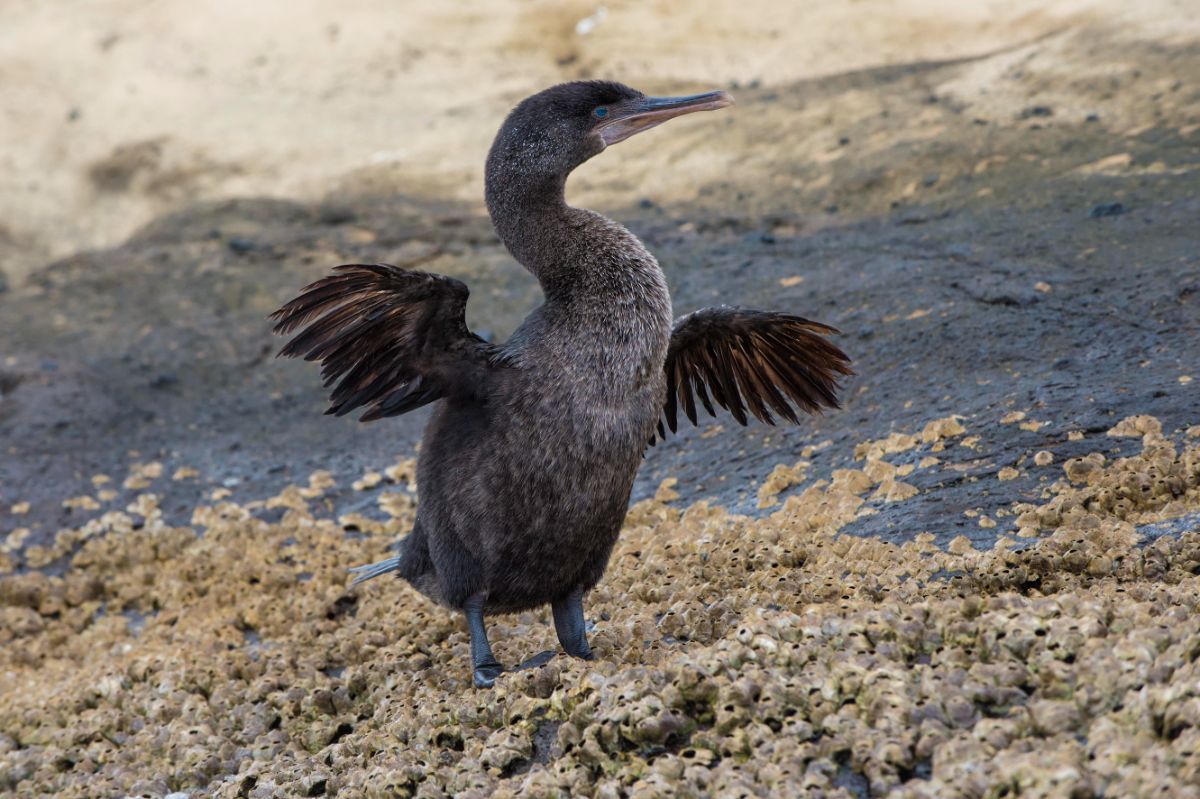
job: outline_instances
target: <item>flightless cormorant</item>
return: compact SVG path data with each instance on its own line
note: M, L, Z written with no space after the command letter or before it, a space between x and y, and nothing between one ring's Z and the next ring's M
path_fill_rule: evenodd
M448 277L381 264L340 266L273 314L279 335L303 329L279 354L321 362L325 385L332 385L330 414L365 408L363 422L396 415L436 402L425 431L418 466L419 503L416 522L394 558L358 569L359 581L394 571L430 598L467 616L476 686L489 687L502 671L486 637L484 617L550 604L559 641L569 655L590 659L582 599L603 575L626 512L634 478L648 443L676 429L679 409L695 424L698 403L713 416L718 405L744 425L748 414L767 422L837 405L838 379L852 373L847 356L824 337L834 329L790 314L726 307L705 308L675 320L661 267L636 237L610 218L566 204L563 189L571 171L609 146L682 114L728 107L733 99L722 91L660 99L610 81L580 81L551 87L517 104L499 131L486 161L486 201L495 229L510 252L540 283L545 299L504 344L493 344L472 333L465 324L466 285Z

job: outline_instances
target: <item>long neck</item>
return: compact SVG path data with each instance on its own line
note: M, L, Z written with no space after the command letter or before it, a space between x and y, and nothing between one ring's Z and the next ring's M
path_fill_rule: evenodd
M548 283L555 283L563 266L562 242L571 235L570 209L565 200L565 177L555 176L542 178L514 174L510 171L489 169L485 194L488 209L495 229L510 253L549 289Z
M666 293L660 268L638 239L621 225L593 212L568 206L564 196L566 174L551 174L524 167L516 158L504 157L494 148L489 157L486 184L486 202L496 231L512 255L539 280L548 303L559 305L584 300L593 307L621 302L647 293Z

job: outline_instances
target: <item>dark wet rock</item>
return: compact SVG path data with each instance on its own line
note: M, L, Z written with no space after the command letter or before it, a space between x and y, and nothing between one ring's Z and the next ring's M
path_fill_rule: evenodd
M1196 423L1200 399L1178 380L1186 365L1200 362L1195 310L1199 203L1186 175L1155 173L1080 177L1072 170L1123 149L1139 163L1185 164L1194 156L1190 143L1167 133L1117 139L1102 126L1062 123L1033 139L1021 126L993 122L987 148L1009 158L977 175L980 128L942 103L926 107L924 98L954 67L921 63L772 87L780 103L802 109L811 98L883 84L898 111L828 134L859 143L905 129L908 113L944 113L945 133L926 143L902 139L840 163L830 186L812 189L812 165L780 158L778 169L798 188L781 193L729 179L698 187L695 200L636 201L628 208L600 208L646 239L665 267L678 314L716 302L787 310L837 325L859 374L847 386L843 410L787 428L739 427L728 418L708 420L648 452L633 498L651 497L662 479L676 476L682 503L710 496L738 511L758 513L754 491L778 463L795 463L806 446L830 440L811 460L812 479L852 465L854 445L895 432L918 433L928 420L958 413L985 451L955 453L965 470L959 481L916 478L930 497L889 504L848 529L904 539L924 530L957 529L946 513L997 505L986 476L1040 449L1070 458L1069 430L1101 431L1125 415L1152 412L1173 428ZM15 356L0 393L0 527L14 526L4 510L20 499L33 505L19 523L32 529L31 541L49 541L62 523L78 524L82 510L67 518L62 498L96 493L90 477L108 474L119 487L133 462L163 462L164 514L186 524L195 501L223 488L241 499L260 498L321 468L333 473L329 512L343 513L365 500L348 487L368 468L379 469L412 452L426 417L423 412L369 426L327 416L318 372L308 364L276 361L267 315L299 288L342 262L385 261L452 274L471 285L468 323L504 339L540 298L535 282L505 254L486 217L470 206L426 196L357 196L347 189L313 204L267 198L203 203L154 220L120 247L62 258L31 275L28 286L0 295L0 354ZM1079 225L1081 197L1120 196L1122 207L1155 207L1155 223L1114 233L1112 225ZM990 421L1005 406L1052 424L1034 432ZM886 209L907 185L937 187L891 217ZM137 158L126 157L105 180L120 183L120 166L137 168ZM168 481L179 467L195 468L199 478ZM987 541L1006 531L1003 525L971 534ZM124 489L112 506L133 501ZM767 100L759 89L746 102Z
M1142 540L1142 545L1147 546L1161 538L1168 536L1177 537L1190 533L1200 532L1200 512L1192 512L1168 521L1148 524L1138 527L1137 531Z
M357 216L354 208L343 202L330 201L321 203L317 212L318 221L326 225L343 225L355 221Z
M951 211L944 211L940 212L927 208L912 208L899 213L895 219L897 225L920 225L925 224L934 219L944 218L950 215Z
M240 255L249 253L259 249L260 245L252 238L236 236L229 239L227 243L230 250L234 253Z
M1120 202L1108 202L1095 205L1088 214L1089 218L1099 218L1119 216L1128 213L1128 209Z
M163 389L175 386L180 381L176 374L167 372L156 375L149 383L150 388L155 389Z
M1050 106L1038 105L1024 109L1019 116L1023 119L1036 118L1044 118L1053 116L1054 112Z
M996 273L992 272L973 276L963 281L955 281L951 283L952 287L961 289L966 295L978 302L989 305L1012 306L1030 306L1040 301L1041 297L1033 285L1025 283L1010 273Z
M997 405L1043 403L1039 416L1059 423L1047 432L1029 433L1005 426L980 431L1013 460L1076 425L1103 426L1132 413L1154 413L1176 427L1200 418L1200 399L1177 381L1177 363L1200 363L1200 351L1187 287L1194 284L1196 199L1165 177L1136 190L1160 204L1157 225L1122 233L1123 250L1114 247L1103 226L1078 227L1049 209L988 208L949 215L933 206L924 224L895 226L869 221L807 235L777 235L768 251L753 223L714 216L700 207L674 209L673 216L696 221L698 232L680 236L673 221L628 210L612 212L651 242L669 276L678 314L715 301L790 310L837 325L859 374L848 386L844 410L788 428L740 427L727 418L703 422L721 431L688 430L648 453L634 497L648 497L664 477L677 476L684 501L710 496L740 511L755 512L753 490L779 462L794 462L803 446L830 438L835 445L812 457L814 474L850 465L844 459L857 443L952 413L988 416ZM207 206L154 223L125 247L60 261L34 277L43 292L4 309L19 323L0 331L7 352L30 352L33 365L54 363L57 372L37 368L5 390L0 430L17 455L0 463L0 507L30 499L36 539L66 521L60 498L89 492L91 474L125 475L133 449L142 461L164 458L167 473L186 465L205 475L241 478L236 495L251 498L322 467L337 475L335 507L348 508L350 481L411 451L425 419L423 414L368 426L323 416L325 400L316 372L305 364L276 362L266 315L300 286L341 262L420 259L444 243L470 241L436 267L468 281L474 294L468 312L473 324L505 338L538 298L535 285L490 236L487 220L454 211L459 227L442 227L438 209L399 197L382 213L374 201L354 206L361 222L429 245L323 242L314 209L273 201ZM930 526L952 509L991 505L978 482L938 487L936 501L920 499L881 508L881 514L850 528L902 538ZM207 231L242 227L270 246L268 260L239 257ZM182 508L208 490L199 480L168 486ZM780 281L798 273L804 281L781 296ZM750 239L729 241L727 231L744 224ZM65 330L49 325L53 307L69 321ZM131 382L128 354L135 353L141 380ZM115 449L95 429L126 443ZM1169 353L1140 367L1148 352Z

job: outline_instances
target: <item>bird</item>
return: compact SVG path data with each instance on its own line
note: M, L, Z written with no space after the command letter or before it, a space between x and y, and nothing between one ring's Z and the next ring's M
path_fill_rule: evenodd
M602 578L627 511L636 473L650 445L678 429L681 414L698 425L698 406L714 417L723 408L738 422L798 422L798 413L839 407L840 380L853 374L848 356L830 340L836 329L789 313L722 306L704 308L675 319L664 272L637 236L610 218L566 203L565 184L573 170L609 147L679 116L731 106L734 100L725 90L678 97L653 97L618 82L591 80L558 84L525 99L511 109L485 159L485 200L494 229L509 252L539 283L544 298L502 345L473 333L464 321L469 288L452 277L384 264L347 264L309 285L272 315L275 334L294 335L278 355L320 362L324 386L331 389L329 414L342 415L362 409L361 421L374 421L433 404L423 435L417 466L418 507L412 529L398 544L396 557L355 569L357 582L395 572L424 596L466 616L474 686L490 688L506 669L492 654L485 617L550 606L558 641L567 655L591 660L583 598Z

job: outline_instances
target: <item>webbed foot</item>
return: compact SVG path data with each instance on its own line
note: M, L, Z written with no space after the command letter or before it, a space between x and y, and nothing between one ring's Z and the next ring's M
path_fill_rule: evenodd
M554 650L545 650L529 658L513 669L513 671L525 670L542 666L550 662L557 654Z
M493 687L496 680L505 670L501 664L493 661L489 663L478 663L474 665L473 676L474 687L483 689Z

